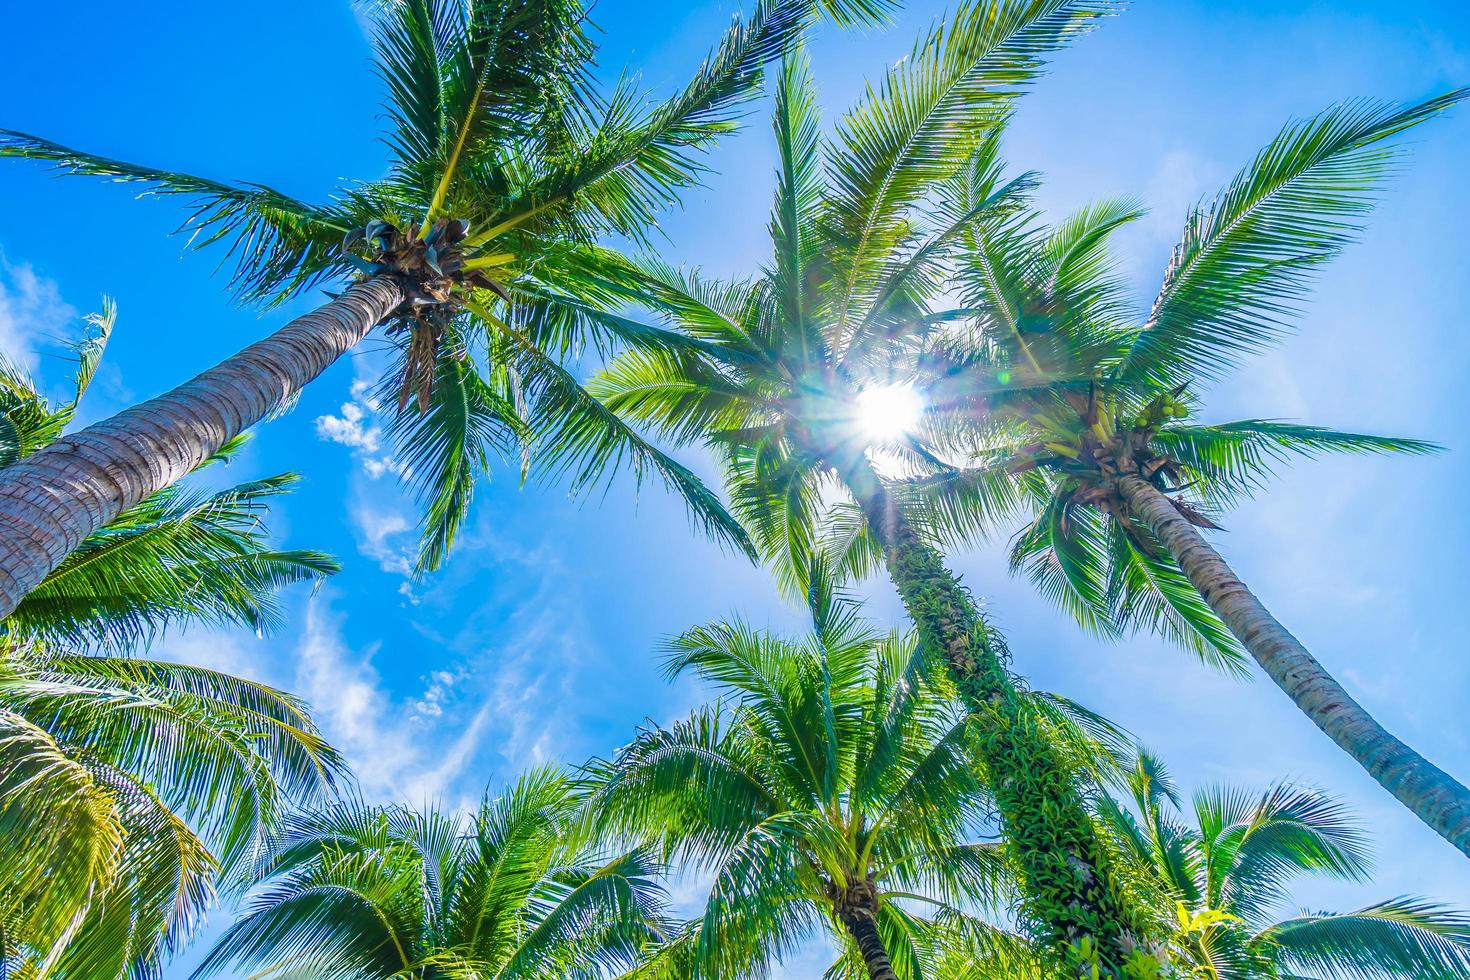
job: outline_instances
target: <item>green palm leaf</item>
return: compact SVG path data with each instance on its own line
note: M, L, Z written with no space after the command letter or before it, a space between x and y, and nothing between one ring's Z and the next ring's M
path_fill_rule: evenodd
M469 510L476 482L510 448L531 438L510 376L504 366L497 372L483 372L471 361L468 350L438 360L427 406L421 410L401 410L390 414L386 433L395 447L395 458L406 470L406 477L416 489L423 508L420 549L415 569L420 576L440 568ZM498 386L487 380L486 373L505 383Z
M889 71L882 83L839 123L836 139L844 151L831 160L830 240L837 248L841 282L832 303L839 330L870 291L872 275L905 231L899 215L936 182L954 174L989 131L998 128L1016 94L1042 71L1042 57L1064 46L1111 9L1110 3L1066 0L1032 0L1028 2L977 2L968 4L918 42L911 56Z
M964 918L963 908L1007 908L1017 899L1017 879L1007 847L968 839L988 819L988 795L977 778L968 723L938 674L943 668L910 636L873 634L849 609L816 634L795 641L768 635L741 623L715 623L688 631L672 643L668 663L671 674L691 671L714 688L721 700L667 727L651 726L609 760L596 760L584 770L591 790L587 820L636 840L650 840L664 854L713 877L704 909L696 923L659 948L642 976L742 976L768 969L825 924L848 952L828 976L859 967L833 895L865 879L873 883L876 921L894 967L907 980L928 976L934 928ZM1112 731L1103 721L1055 700L1043 723L1080 732L1079 718ZM1015 936L1008 945L978 921L969 927L1015 953L1027 944ZM1080 748L1090 737L1078 733L1073 744ZM913 902L926 908L923 916L910 911Z
M1314 458L1331 453L1362 455L1377 454L1427 455L1443 451L1438 445L1423 440L1360 434L1283 421L1250 419L1214 425L1174 425L1165 427L1155 436L1160 447L1185 468L1190 481L1197 485L1202 496L1225 502L1256 491L1277 466L1293 457Z
M217 624L238 624L260 631L272 625L277 615L274 596L282 587L302 581L318 581L340 569L336 559L311 551L276 551L265 548L260 521L268 500L289 491L298 477L286 473L205 495L168 487L124 513L87 540L22 601L5 625L12 633L63 646L98 644L113 650L127 650L157 638L171 624L186 620Z
M515 356L531 410L528 426L537 436L535 455L540 469L551 475L570 474L574 492L589 491L625 465L631 469L636 483L654 474L685 501L692 518L706 534L747 554L753 553L744 528L728 513L720 500L690 470L661 451L584 389L573 374L512 328L506 329L515 346Z
M1374 102L1347 102L1310 119L1289 124L1213 201L1191 213L1145 327L1115 372L1121 381L1166 387L1194 378L1216 378L1246 354L1265 348L1277 338L1307 288L1315 269L1358 236L1361 219L1370 211L1377 191L1401 153L1401 146L1386 141L1462 101L1470 90L1459 89L1406 108Z
M1192 827L1178 820L1179 794L1159 759L1141 750L1126 779L1137 813L1106 797L1099 812L1135 857L1151 869L1177 904L1177 930L1171 942L1177 965L1224 978L1279 976L1302 980L1320 978L1448 980L1470 969L1470 919L1462 912L1418 898L1398 897L1351 912L1307 912L1276 922L1272 914L1286 898L1290 879L1305 873L1366 881L1368 868L1364 835L1341 804L1322 793L1280 782L1259 793L1214 786L1194 794Z
M1276 961L1293 973L1322 972L1331 976L1367 980L1386 977L1420 980L1448 980L1470 974L1470 916L1421 899L1399 897L1351 912L1304 914L1272 925L1259 935L1268 944Z
M552 769L527 772L498 799L486 799L473 815L372 806L354 799L298 816L276 842L243 915L208 954L195 976L213 976L230 969L264 970L267 975L336 977L436 975L493 978L565 977L590 980L631 964L636 953L667 930L657 865L641 850L604 857L578 826L576 786Z
M179 230L189 233L193 248L220 241L253 243L250 248L231 248L237 262L231 284L244 298L263 299L273 296L283 300L340 271L335 255L343 235L359 223L349 208L340 205L318 206L304 203L263 185L224 182L125 162L83 152L28 134L0 129L0 155L52 162L59 173L100 177L111 182L143 183L145 194L182 196L192 210Z

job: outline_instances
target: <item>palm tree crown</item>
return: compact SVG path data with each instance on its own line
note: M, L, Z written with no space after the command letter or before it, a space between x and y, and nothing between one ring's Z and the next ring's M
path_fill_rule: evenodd
M588 6L578 0L393 0L374 6L376 68L386 89L388 175L345 186L326 203L307 203L260 184L224 182L95 156L28 134L0 130L0 155L52 161L62 172L144 184L151 193L183 196L194 209L186 225L197 242L230 244L235 288L246 300L280 303L316 285L362 275L389 284L398 302L387 335L396 350L396 365L384 383L398 409L390 429L426 506L420 571L437 568L467 510L475 478L502 452L534 440L537 460L550 472L572 469L576 486L586 486L621 460L657 473L689 499L694 515L713 531L743 547L740 531L696 479L586 397L560 361L587 343L658 344L659 335L626 330L585 303L601 293L599 259L589 245L609 233L640 239L658 211L702 176L698 154L735 126L740 105L758 90L763 65L789 47L810 19L814 0L761 0L748 20L736 22L682 91L663 101L650 100L625 78L609 92L595 84ZM883 15L885 0L828 0L820 5L840 22L864 21Z
M1404 895L1348 912L1310 912L1291 908L1289 888L1295 878L1314 875L1355 882L1368 881L1367 838L1343 806L1321 792L1279 781L1260 793L1232 787L1208 787L1185 800L1158 757L1134 748L1134 757L1115 770L1124 797L1100 796L1100 812L1113 833L1158 882L1158 901L1170 906L1170 976L1203 980L1452 980L1470 972L1470 915L1421 899ZM941 980L989 980L1002 977L1040 977L1038 960L1026 961L1023 949L1001 958L982 934L951 931L935 933L923 949L928 974Z
M928 394L945 417L944 461L920 461L919 493L953 537L969 537L996 527L1016 511L1031 508L1031 526L1014 541L1012 563L1087 625L1106 633L1142 626L1156 630L1216 663L1241 669L1241 647L1142 521L1130 517L1114 486L1121 476L1134 475L1170 495L1181 515L1198 527L1215 527L1211 515L1253 493L1276 465L1291 457L1331 453L1425 453L1436 448L1422 441L1351 433L1287 422L1253 419L1215 424L1198 423L1198 391L1280 336L1284 319L1304 293L1314 270L1352 240L1377 188L1399 153L1389 139L1457 103L1467 93L1459 91L1406 108L1351 102L1285 128L1218 197L1192 214L1143 327L1106 249L1111 235L1144 212L1130 200L1102 201L1049 228L1020 199L1014 209L993 211L967 229L958 280L964 323L933 338L921 356Z
M603 857L577 830L578 797L573 782L550 769L527 773L499 799L486 799L470 818L434 809L422 813L349 801L297 818L275 844L244 914L217 943L195 976L212 976L230 968L312 978L594 978L631 967L639 950L663 933L663 892L653 879L660 869L642 851Z
M1072 958L1088 935L1101 934L1105 970L1119 971L1150 926L1128 918L1126 890L1075 789L1007 669L1005 647L938 554L926 514L902 511L878 470L887 455L925 460L935 413L890 439L876 439L859 424L863 393L910 379L922 340L946 320L944 286L968 227L992 211L1009 209L1030 178L1001 182L995 156L996 136L1020 89L1042 71L1042 59L1094 25L1110 5L1039 1L970 3L933 31L838 123L832 140L821 138L810 75L801 57L787 58L777 87L775 125L779 165L772 218L773 260L756 279L720 284L652 262L628 269L625 299L644 297L692 342L684 349L632 350L620 355L591 385L611 409L679 444L705 442L720 458L734 511L790 593L821 598L835 580L886 564L925 642L946 656L969 710L986 718L991 764L1023 773L997 800L1011 832L1026 827L1028 918L1049 928L1057 955Z
M919 359L944 432L939 452L911 462L916 475L906 488L943 537L961 540L990 529L1017 510L1030 510L1032 522L1016 539L1011 561L1086 625L1108 635L1149 627L1216 664L1240 671L1246 651L1309 718L1427 825L1470 856L1470 790L1384 728L1266 608L1198 530L1217 527L1211 513L1253 494L1277 462L1329 452L1418 454L1435 449L1429 443L1257 419L1210 425L1193 421L1197 390L1274 340L1319 266L1352 239L1400 149L1391 139L1466 98L1463 88L1410 107L1351 102L1286 127L1217 198L1191 215L1160 292L1141 327L1106 253L1107 236L1140 213L1128 202L1103 202L1049 230L1030 210L994 211L967 229L961 274L962 322L931 337Z
M1020 88L1042 71L1042 57L1089 29L1109 6L1084 2L970 3L933 31L839 122L833 141L821 139L814 87L804 57L789 57L778 80L774 126L779 156L778 187L770 221L774 252L761 277L723 284L650 261L628 270L627 299L651 295L654 307L692 339L686 346L627 351L591 382L606 405L679 444L707 441L722 458L735 512L754 535L759 549L796 594L805 595L813 568L825 491L838 490L874 440L859 427L861 391L913 378L912 353L928 325L946 316L935 308L966 228L994 209L1006 210L1031 177L1001 183L993 161L996 136ZM905 432L884 449L905 454L926 452L918 433ZM874 550L844 548L840 561L857 563Z
M1176 961L1210 980L1263 977L1284 978L1447 980L1470 973L1470 917L1414 897L1398 897L1346 913L1304 912L1278 919L1292 878L1309 874L1366 882L1369 870L1365 837L1342 806L1318 791L1280 782L1259 793L1217 786L1196 793L1189 805L1193 823L1181 819L1182 798L1159 760L1143 751L1126 778L1132 810L1112 800L1104 810L1116 832L1158 875L1177 905Z
M872 634L845 609L821 632L796 642L757 632L740 623L717 623L691 630L671 642L669 673L691 671L714 686L721 699L668 728L648 728L612 759L591 763L597 819L639 838L653 838L666 853L714 876L703 915L663 956L680 962L685 975L732 977L760 971L826 926L844 951L836 968L841 975L916 978L931 975L921 966L934 930L959 930L984 943L996 960L1025 953L1026 941L974 917L976 909L1007 907L1016 893L1005 845L975 842L988 823L992 804L972 755L966 716L913 636ZM1093 757L1099 749L1086 729L1112 733L1105 723L1061 699L1038 696L1039 707L1077 752Z

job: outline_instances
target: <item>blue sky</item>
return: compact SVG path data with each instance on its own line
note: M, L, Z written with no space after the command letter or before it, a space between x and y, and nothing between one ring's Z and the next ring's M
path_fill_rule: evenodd
M654 656L661 637L731 612L782 630L803 626L760 571L691 536L681 504L619 482L604 496L576 502L555 485L520 488L508 469L479 494L469 532L445 573L414 586L402 574L414 523L357 382L376 376L372 344L311 385L294 413L266 426L228 475L239 478L294 468L306 481L271 519L283 541L341 555L345 570L315 596L292 594L282 628L264 638L199 631L169 638L162 653L247 674L304 694L374 796L465 803L527 764L580 760L624 742L640 720L674 718L702 699L692 683L665 684ZM1210 418L1279 417L1434 439L1450 448L1441 458L1339 460L1297 465L1253 505L1232 515L1217 544L1274 610L1385 724L1462 779L1470 779L1462 549L1469 543L1470 432L1458 393L1470 367L1470 335L1464 328L1470 112L1419 129L1414 154L1360 243L1328 271L1292 340L1208 394ZM1136 194L1153 212L1121 241L1128 272L1145 305L1190 203L1220 186L1285 121L1351 96L1414 100L1470 80L1470 29L1449 3L1154 2L1141 2L1068 52L1022 105L1005 145L1010 161L1047 174L1041 201L1057 215L1103 195ZM215 4L160 0L149 4L26 4L8 12L7 84L0 95L0 124L111 155L216 176L257 180L309 199L382 170L377 88L362 27L347 2ZM1036 686L1066 693L1134 730L1189 786L1293 777L1339 793L1375 831L1380 872L1371 887L1303 883L1296 897L1311 908L1346 907L1406 891L1470 905L1470 864L1400 809L1265 682L1224 679L1147 637L1102 647L1008 575L1000 548L955 557L955 564L1009 635L1018 667ZM55 179L11 161L0 170L0 347L59 383L66 368L51 355L106 292L119 300L119 327L86 409L93 420L168 388L284 322L291 310L261 315L231 304L210 253L181 256L178 207L91 181ZM718 173L663 222L667 258L722 274L746 272L764 258L773 153L761 109L713 158ZM736 7L735 2L600 1L604 71L630 66L660 90L685 78ZM851 36L823 29L811 52L830 118L907 48L944 5L914 0L891 28ZM898 623L901 610L885 583L869 583L871 617ZM787 965L791 977L819 976L822 952Z

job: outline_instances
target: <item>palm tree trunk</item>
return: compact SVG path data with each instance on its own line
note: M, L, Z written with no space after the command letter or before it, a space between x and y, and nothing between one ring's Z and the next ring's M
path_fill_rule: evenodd
M969 593L946 567L941 555L924 543L865 457L842 467L844 478L883 547L889 574L923 642L941 653L977 728L977 747L991 778L991 791L1021 871L1025 895L1021 914L1045 932L1050 954L1069 964L1085 937L1098 955L1101 977L1121 977L1129 949L1146 942L1153 930L1143 912L1127 896L1120 870L1100 834L1078 788L1073 770L1060 756L1005 665L1002 641L989 630Z
M1271 678L1313 722L1424 823L1470 857L1470 791L1382 727L1269 612L1165 494L1137 476L1118 479L1117 488L1135 517L1154 530L1203 598Z
M898 980L890 959L877 928L873 914L848 913L841 916L843 924L857 944L867 969L870 980Z
M355 285L323 307L305 315L171 391L53 443L0 472L0 620L9 615L25 595L45 578L82 540L128 507L188 474L227 441L278 408L352 347L405 300L401 286L391 277L379 276Z

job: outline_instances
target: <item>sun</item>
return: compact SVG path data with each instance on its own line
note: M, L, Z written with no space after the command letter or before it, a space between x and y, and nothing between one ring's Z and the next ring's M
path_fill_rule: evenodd
M866 388L857 395L857 422L864 435L874 443L892 443L917 427L924 408L923 397L911 383L899 383Z

